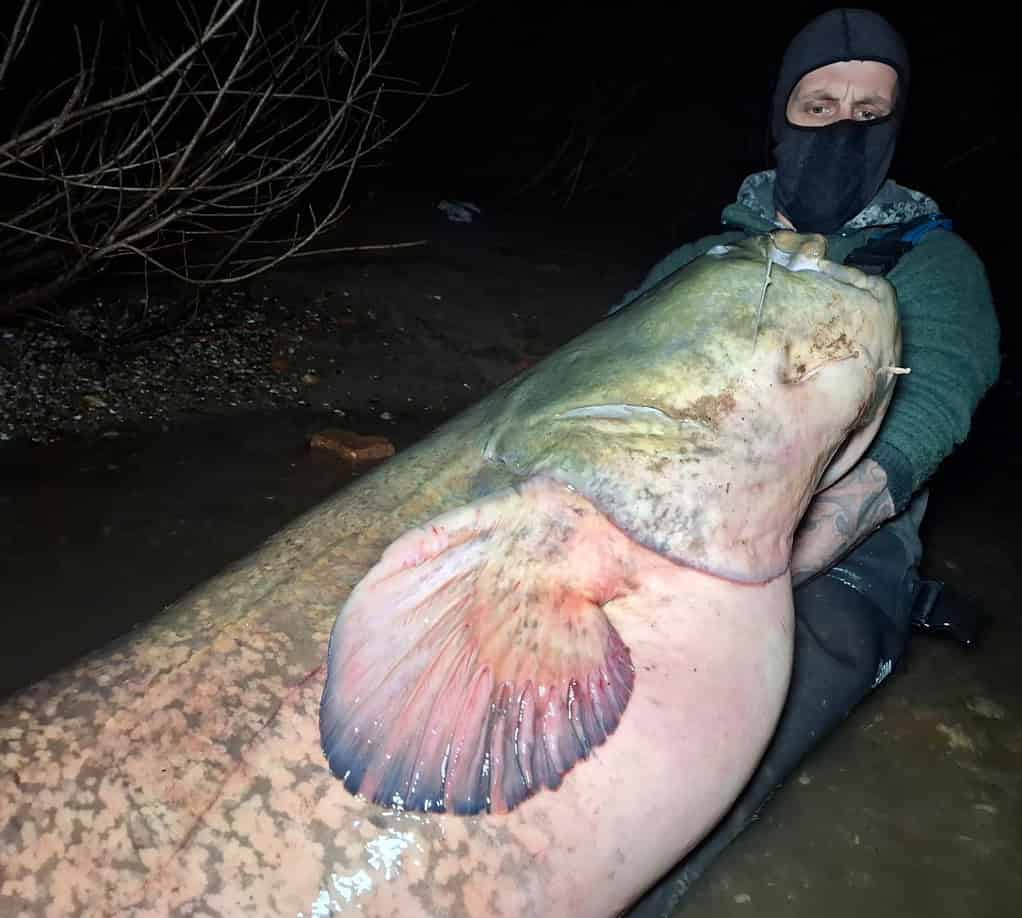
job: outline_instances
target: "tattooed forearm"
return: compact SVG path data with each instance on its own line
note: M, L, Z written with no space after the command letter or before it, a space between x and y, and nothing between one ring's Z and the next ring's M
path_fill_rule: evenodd
M894 507L883 468L871 459L863 459L839 481L815 497L809 508L795 537L791 567L793 581L796 585L829 568L893 515Z

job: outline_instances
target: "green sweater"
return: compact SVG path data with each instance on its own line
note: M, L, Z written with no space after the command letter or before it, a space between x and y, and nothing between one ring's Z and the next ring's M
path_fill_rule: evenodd
M887 415L867 454L885 470L896 513L901 511L957 445L967 438L973 413L983 395L994 384L1000 371L999 328L985 269L978 255L961 237L951 231L933 230L903 257L887 277L897 291L903 338L902 364L912 372L899 378ZM723 225L734 228L675 249L651 269L640 285L624 296L613 312L717 244L728 244L749 235L771 232L779 227L745 196L746 203L730 204L722 213ZM840 234L828 237L828 258L839 262L873 235L890 230L892 226L853 228L849 224ZM897 214L909 219L916 214Z

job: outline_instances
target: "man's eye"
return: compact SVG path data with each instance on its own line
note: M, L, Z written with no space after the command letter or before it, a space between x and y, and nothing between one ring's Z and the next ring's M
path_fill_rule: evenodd
M817 103L809 105L808 111L810 114L817 115L823 115L828 114L830 110L828 106L821 103Z
M878 112L871 110L860 110L857 114L858 120L865 121L870 121L875 120L881 116Z

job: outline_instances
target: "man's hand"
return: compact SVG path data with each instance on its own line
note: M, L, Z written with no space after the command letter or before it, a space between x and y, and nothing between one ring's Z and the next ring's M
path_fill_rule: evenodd
M881 466L871 459L864 458L839 480L816 496L811 503L795 535L791 568L793 584L798 585L830 567L873 532L894 513L894 504L887 487L886 474Z

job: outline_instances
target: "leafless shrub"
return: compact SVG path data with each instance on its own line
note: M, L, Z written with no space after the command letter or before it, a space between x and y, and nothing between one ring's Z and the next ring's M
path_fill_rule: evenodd
M114 83L104 65L102 32L91 42L74 29L77 67L22 105L8 139L0 141L0 317L51 303L71 285L114 263L159 272L201 286L236 283L299 255L344 215L347 190L355 170L394 138L436 90L436 82L423 88L387 75L382 66L403 30L453 14L437 1L412 9L402 2L367 2L348 23L337 23L339 3L321 0L305 14L272 26L260 0L216 0L212 4L179 5L178 39L151 39L147 47L130 49ZM24 65L44 0L22 0L9 11L13 18L0 41L0 94L10 100L17 67ZM380 101L399 95L403 106L396 121L383 118ZM438 81L446 48L439 48L434 76Z

